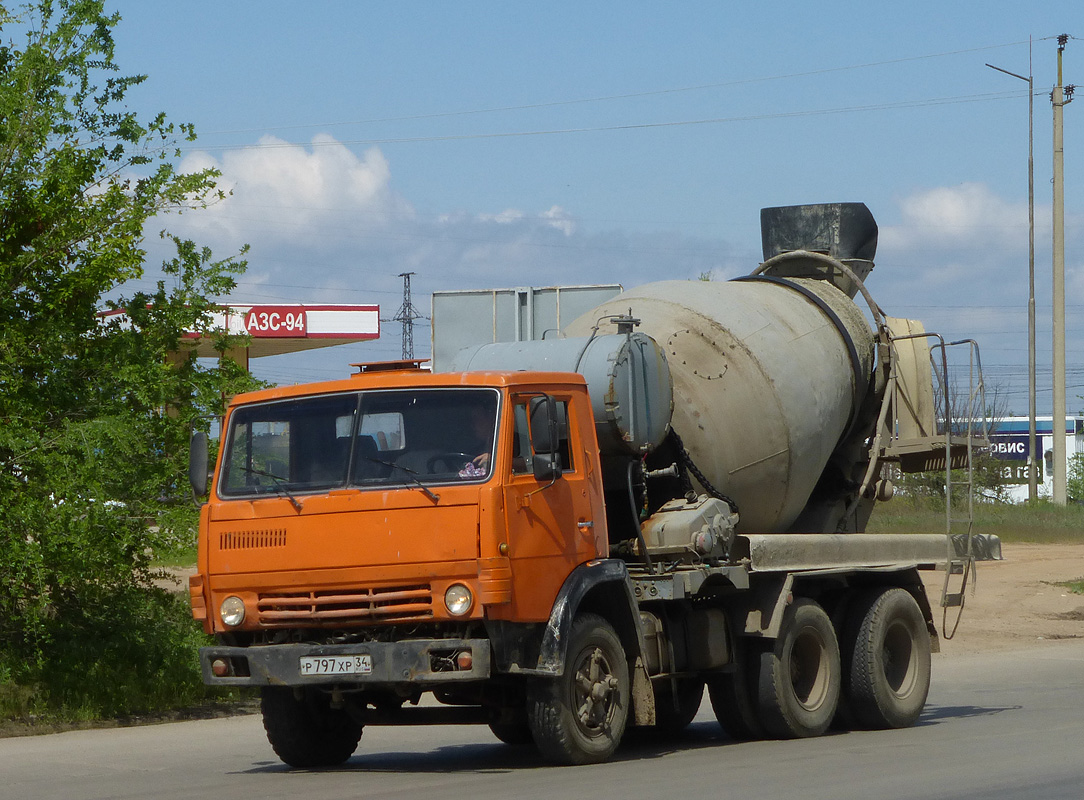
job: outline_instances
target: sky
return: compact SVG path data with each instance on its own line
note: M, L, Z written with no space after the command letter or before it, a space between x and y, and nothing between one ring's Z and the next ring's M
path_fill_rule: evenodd
M920 319L948 339L978 339L988 389L1006 413L1027 414L1028 83L985 67L987 62L1023 76L1034 74L1035 251L1039 414L1051 410L1052 113L1049 93L1057 78L1057 34L1070 34L1064 54L1064 83L1084 82L1084 6L1076 2L821 2L817 3L499 2L295 2L106 0L119 14L116 61L124 72L149 76L127 97L130 108L194 124L200 138L182 148L182 168L216 167L230 196L205 211L158 217L148 226L147 284L161 279L159 229L194 239L224 258L249 244L248 270L230 299L237 303L378 303L389 321L403 304L401 272L412 272L413 305L427 316L433 290L618 283L628 288L660 279L733 278L753 271L761 261L759 215L761 207L824 202L864 201L881 226L876 266L866 285L887 314ZM1084 409L1084 102L1065 107L1065 189L1068 409ZM379 341L252 361L253 373L276 384L347 376L350 363L400 357L400 325L386 320ZM415 355L428 356L431 330L424 318L414 328Z

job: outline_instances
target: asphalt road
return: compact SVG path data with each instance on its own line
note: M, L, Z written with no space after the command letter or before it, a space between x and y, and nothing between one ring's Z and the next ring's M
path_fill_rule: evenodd
M1084 639L1040 644L1028 650L974 655L935 656L933 686L926 712L915 728L900 731L843 733L806 741L731 743L719 730L707 701L685 736L662 743L633 737L610 763L582 768L554 768L540 764L532 749L503 746L482 726L367 729L355 756L339 769L315 772L289 771L272 754L257 716L0 740L0 799L171 798L287 799L308 798L462 798L466 800L552 798L785 798L818 799L953 798L1084 798Z

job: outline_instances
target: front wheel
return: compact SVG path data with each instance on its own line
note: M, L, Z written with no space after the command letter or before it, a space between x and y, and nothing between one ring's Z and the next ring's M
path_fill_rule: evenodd
M838 643L832 623L825 611L814 601L800 598L789 608L779 635L772 649L761 655L758 685L760 717L768 733L777 738L786 739L819 736L827 730L836 713L841 691L841 663Z
M922 612L913 596L905 589L892 588L868 594L859 600L849 623L844 645L846 675L845 694L849 712L859 726L872 729L883 729L909 727L915 723L922 711L929 691L931 671L931 654L930 635Z
M556 763L570 765L605 761L616 751L626 727L630 698L630 677L625 652L612 626L597 614L585 613L577 617L570 631L567 662L563 673L555 678L537 679L530 684L528 696L528 720L535 742L543 756Z
M517 746L530 744L534 742L526 710L523 706L511 709L503 709L491 718L488 724L491 731L497 739L506 744Z
M327 694L313 690L301 690L296 695L294 689L286 687L264 687L261 692L261 708L265 730L273 749L282 761L295 768L307 768L335 766L344 762L354 753L362 733L362 725L356 722L345 709L332 708Z

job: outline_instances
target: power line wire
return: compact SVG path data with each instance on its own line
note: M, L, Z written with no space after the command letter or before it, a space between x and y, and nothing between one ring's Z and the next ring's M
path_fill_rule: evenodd
M259 150L357 145L403 144L527 137L635 130L642 130L793 118L886 110L903 109L1008 99L1021 96L1020 89L995 92L867 105L713 118L570 128L461 134L448 134L412 137L395 137L302 142L267 142L254 144L188 147L178 148L183 152L214 150L219 151Z
M850 65L831 67L779 75L765 76L695 85L565 100L538 102L504 106L356 120L212 131L207 135L219 135L249 133L273 130L293 130L316 127L321 128L344 126L420 120L537 109L666 95L784 80L912 62L1005 48L1029 43L1028 40L1008 43ZM1057 37L1046 37L1034 41L1042 41Z

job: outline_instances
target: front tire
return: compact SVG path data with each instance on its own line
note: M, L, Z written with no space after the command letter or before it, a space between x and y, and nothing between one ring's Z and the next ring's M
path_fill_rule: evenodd
M346 761L355 751L362 733L362 725L355 721L345 709L332 709L327 694L311 690L300 690L299 695L290 687L264 687L261 691L261 708L265 730L274 751L284 763L296 768L309 768L335 766Z
M885 729L909 727L915 723L923 710L930 686L931 666L930 635L922 612L913 596L901 587L866 594L856 605L845 638L845 695L849 713L858 726L870 729Z
M626 727L630 698L630 677L625 652L612 626L597 614L583 613L574 620L569 637L568 656L563 674L555 678L534 680L529 687L528 720L536 745L544 757L558 764L571 765L605 761L616 751Z
M533 744L534 740L528 720L526 709L521 707L503 712L497 717L489 721L488 725L491 731L497 739L508 745L519 746Z
M788 609L782 628L773 648L761 655L758 688L760 717L768 733L776 738L787 739L819 736L827 730L836 713L841 691L841 668L839 646L831 620L817 603L808 599L799 599Z

